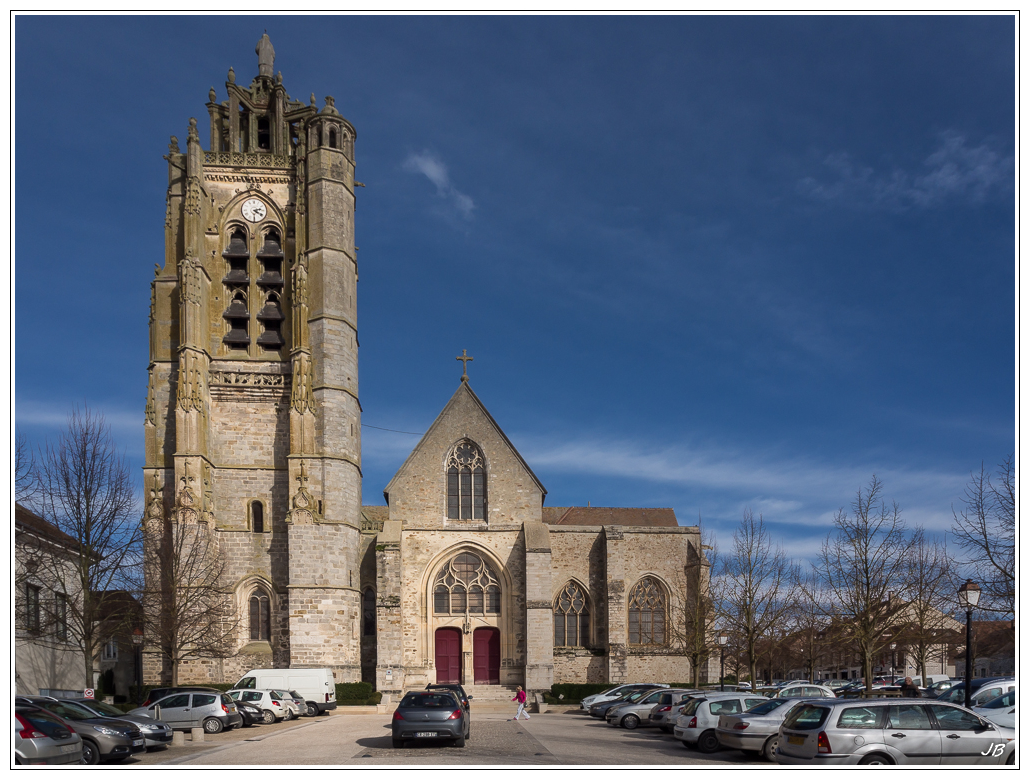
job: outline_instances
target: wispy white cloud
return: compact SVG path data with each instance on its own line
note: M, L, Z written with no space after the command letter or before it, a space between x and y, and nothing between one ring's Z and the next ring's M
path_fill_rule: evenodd
M960 198L976 204L995 194L1012 191L1014 183L1014 159L1012 155L1004 155L987 142L974 146L968 145L966 137L952 130L940 134L938 148L926 158L920 170L911 172L897 168L890 171L880 171L856 161L847 153L835 153L825 157L823 162L830 174L822 180L813 176L803 178L798 186L801 193L816 200L844 202L855 207L870 207L904 210L911 208L932 208Z
M950 504L960 495L968 475L902 467L892 463L858 456L851 463L828 463L771 451L742 453L723 448L696 448L686 445L646 446L628 440L602 440L550 441L521 436L523 454L539 473L548 471L632 480L683 488L685 495L704 496L704 502L726 508L709 517L720 523L735 522L745 507L764 515L767 522L828 530L837 508L848 508L858 489L867 486L874 473L885 486L885 497L897 499L908 522L935 530L946 530L951 522Z
M56 404L18 400L15 407L15 420L17 425L38 429L50 435L66 430L75 403L60 406ZM90 410L102 416L117 440L122 441L134 438L142 442L143 434L144 412L142 405L136 410L89 405ZM79 409L86 408L80 402Z
M439 156L427 149L419 153L411 153L403 164L403 169L408 172L421 174L425 176L435 185L438 197L446 200L453 208L455 212L465 220L472 220L475 206L473 199L456 188L451 180L446 166Z

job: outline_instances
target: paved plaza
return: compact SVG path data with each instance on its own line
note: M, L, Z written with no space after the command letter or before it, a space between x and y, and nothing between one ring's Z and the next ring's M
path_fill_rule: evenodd
M202 744L192 744L187 735L186 746L147 753L124 762L124 766L136 764L211 766L236 765L335 765L368 766L416 764L421 765L589 765L744 764L767 768L769 764L734 751L724 751L705 756L689 748L651 727L627 731L577 713L549 713L533 715L530 721L512 722L499 713L476 716L473 709L471 736L464 748L453 747L447 742L408 743L401 750L391 747L390 714L358 715L335 713L326 716L270 726L256 726L207 737Z

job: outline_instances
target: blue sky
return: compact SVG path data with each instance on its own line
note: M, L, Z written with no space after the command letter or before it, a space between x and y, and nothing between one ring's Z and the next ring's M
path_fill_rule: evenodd
M230 65L244 84L258 72L254 44L267 28L287 90L296 98L331 96L357 130L359 284L360 392L366 426L424 432L458 385L462 366L453 358L467 348L472 386L548 489L547 505L672 506L682 522L714 529L723 548L746 506L761 514L790 553L814 553L834 513L875 473L911 523L945 531L970 470L1000 462L1015 447L1015 29L1012 17L195 17L16 17L15 22L15 406L17 429L35 443L58 431L76 403L104 412L136 473L142 464L149 283L162 257L167 138L185 138L189 116L197 116L205 148L207 88L221 96ZM364 428L364 500L373 504L418 437Z

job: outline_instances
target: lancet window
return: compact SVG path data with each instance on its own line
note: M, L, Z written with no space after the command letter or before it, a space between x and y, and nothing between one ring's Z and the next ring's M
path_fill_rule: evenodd
M259 588L251 596L249 602L249 614L250 636L251 641L270 641L270 600L267 594Z
M566 646L585 646L589 640L590 622L589 607L585 592L575 582L569 582L555 600L553 609L554 619L554 645L559 647Z
M448 501L447 517L451 519L470 520L483 520L486 515L486 485L485 460L479 447L469 440L463 440L455 446L446 461Z
M466 552L455 556L442 567L436 578L434 588L434 614L499 614L501 610L500 601L500 585L496 576L488 564L476 554Z
M651 577L644 577L633 589L630 594L628 615L629 645L666 645L666 623L667 605L665 591L659 582Z

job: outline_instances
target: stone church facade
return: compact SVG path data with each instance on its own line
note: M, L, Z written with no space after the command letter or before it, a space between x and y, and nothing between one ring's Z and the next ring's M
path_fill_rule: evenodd
M193 523L212 536L226 566L224 586L236 635L225 658L191 658L179 666L179 682L234 681L250 667L332 666L339 682L367 679L386 695L439 680L544 690L554 682L684 681L692 675L685 651L684 620L705 571L699 528L679 526L672 509L545 507L546 490L473 391L464 372L455 393L383 492L388 506L362 506L361 409L358 398L357 253L354 243L355 130L326 97L323 107L291 99L273 68L274 52L266 34L257 45L259 73L245 88L229 70L226 101L209 91L209 149L202 149L197 121L191 118L184 151L173 136L169 149L165 257L152 282L145 480L150 493L144 522ZM147 682L169 679L168 665L152 645L144 655Z

